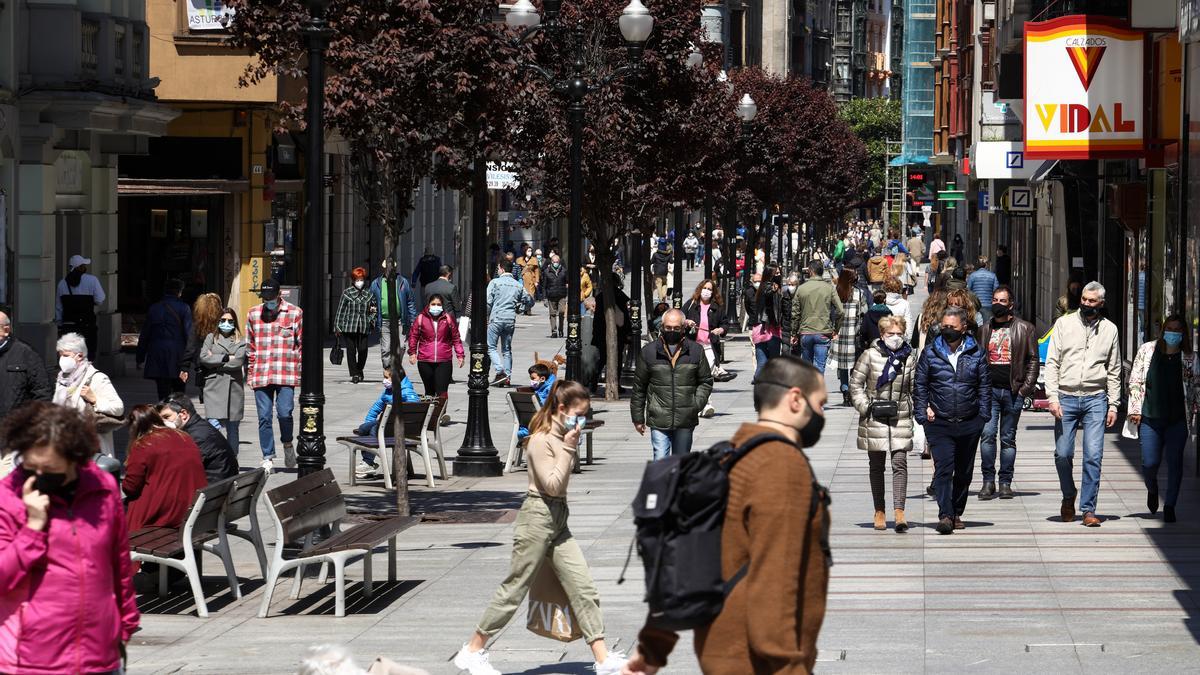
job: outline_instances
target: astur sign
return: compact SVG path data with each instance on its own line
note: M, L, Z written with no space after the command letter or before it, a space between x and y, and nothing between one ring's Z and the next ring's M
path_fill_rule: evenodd
M1115 19L1081 15L1073 15L1043 22L1026 22L1024 34L1025 48L1025 76L1024 159L1085 159L1141 156L1145 151L1144 72L1144 34Z

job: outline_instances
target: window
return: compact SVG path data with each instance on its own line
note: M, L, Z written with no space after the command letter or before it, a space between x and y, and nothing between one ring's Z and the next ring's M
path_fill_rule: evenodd
M98 38L100 30L100 22L90 19L83 19L81 25L81 67L85 74L95 75L98 67Z
M122 75L125 73L126 53L126 27L121 24L114 24L114 70L116 75Z
M136 78L143 78L145 75L145 69L144 64L145 60L143 52L144 48L144 33L140 30L134 30L132 38L132 75Z

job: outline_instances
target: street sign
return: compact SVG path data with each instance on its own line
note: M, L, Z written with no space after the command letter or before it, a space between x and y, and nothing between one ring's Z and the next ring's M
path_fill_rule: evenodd
M978 210L982 212L990 211L990 196L988 191L984 190L980 190L978 193Z
M1010 187L1006 193L1006 210L1011 211L1034 211L1034 205L1032 189L1027 187Z

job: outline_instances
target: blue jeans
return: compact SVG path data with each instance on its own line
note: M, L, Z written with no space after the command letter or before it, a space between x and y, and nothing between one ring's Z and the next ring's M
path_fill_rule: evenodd
M275 455L275 448L272 412L273 406L279 418L281 440L285 445L291 443L293 439L294 388L289 386L269 385L262 388L254 389L256 407L258 416L258 425L260 445L264 459L272 459Z
M487 341L489 357L496 372L511 377L512 369L512 341L515 330L515 324L493 322L487 325Z
M826 335L814 334L802 334L800 338L800 357L813 365L823 376L826 366L828 353L831 343L830 337Z
M683 454L691 451L694 428L662 429L655 429L651 428L651 440L654 460L662 459L675 454Z
M756 367L755 374L756 378L761 369L769 359L780 355L782 343L781 338L773 336L770 340L760 343L755 344Z
M1167 466L1167 488L1163 504L1174 508L1177 502L1181 484L1183 465L1183 451L1187 440L1188 432L1186 418L1175 422L1168 422L1162 419L1143 418L1139 428L1139 435L1141 442L1143 476L1148 492L1159 493L1157 474L1165 455Z
M1102 463L1105 421L1108 407L1107 394L1101 393L1089 396L1060 395L1062 419L1055 422L1055 463L1064 500L1073 499L1080 491L1079 508L1082 513L1095 513ZM1083 426L1083 465L1081 491L1076 490L1073 474L1073 461L1076 431Z
M1022 412L1023 398L1013 392L1007 387L992 387L992 408L990 420L985 424L980 445L980 456L983 482L995 482L996 474L997 433L999 434L1000 456L999 483L1006 485L1011 484L1014 472L1017 427Z
M240 440L239 427L241 422L235 421L231 421L226 419L208 418L208 422L215 428L221 431L225 434L227 440L236 454L238 451L238 447Z

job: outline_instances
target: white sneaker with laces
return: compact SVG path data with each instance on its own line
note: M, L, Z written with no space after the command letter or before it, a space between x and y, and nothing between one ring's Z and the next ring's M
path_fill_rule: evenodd
M597 675L619 675L622 669L628 661L628 658L621 652L610 651L605 661L594 663L594 669Z
M273 473L274 469L273 458L266 458L261 462L261 467L268 476Z
M485 649L475 652L469 651L466 643L456 655L453 662L455 667L461 670L465 670L471 675L502 675L501 672L490 665L489 661L490 653Z
M356 467L356 478L366 478L377 475L379 473L379 469L377 465L367 463L361 460Z

